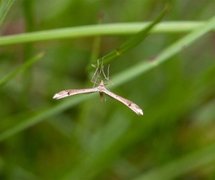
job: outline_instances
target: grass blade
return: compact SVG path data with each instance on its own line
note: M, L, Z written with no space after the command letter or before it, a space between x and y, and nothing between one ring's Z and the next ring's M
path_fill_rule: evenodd
M157 18L145 28L143 29L139 32L133 36L124 43L118 48L112 51L99 59L100 61L101 59L104 64L111 62L110 61L113 59L121 55L134 47L143 41L147 36L154 26L160 22L166 13L167 12L167 8L165 8Z
M72 99L74 100L67 100L56 105L51 107L42 108L35 113L33 113L25 115L25 114L21 116L27 116L27 118L23 118L23 120L15 124L6 130L2 132L0 132L0 141L2 141L7 138L28 128L40 122L48 117L53 116L66 109L70 107L74 106L79 103L85 100L90 97L95 95L94 93L93 95L79 96ZM15 119L17 119L17 117L12 117Z
M20 43L35 42L49 40L54 40L66 38L76 38L93 36L104 35L124 35L133 34L138 32L142 29L147 27L151 22L142 22L140 23L116 23L112 24L94 25L90 25L78 27L66 28L51 30L46 30L42 31L25 33L21 34L4 36L5 37L0 37L0 46L15 44ZM192 31L198 28L206 22L202 22L184 21L185 22L179 21L181 22L165 22L157 24L150 32L157 33L184 33ZM215 27L212 29L215 30Z
M124 83L129 81L137 76L142 75L140 74L145 73L153 68L157 67L158 66L168 60L177 53L181 51L190 45L195 41L210 31L215 27L215 16L209 20L205 25L203 25L196 30L182 38L178 41L160 53L154 60L150 61L144 61L138 64L123 72L116 75L113 79L113 86L117 86Z
M8 12L15 1L16 0L1 0L0 3L0 27L2 25L5 18Z
M201 167L202 166L206 165L215 161L215 144L213 144L201 150L189 154L184 157L179 158L179 160L176 160L164 166L157 169L151 171L151 172L144 174L134 180L148 180L167 179L174 179L186 173Z
M18 74L24 71L34 64L36 62L42 58L43 54L44 53L41 53L39 54L27 61L22 65L13 71L9 73L4 77L0 79L0 87L4 85L12 79Z

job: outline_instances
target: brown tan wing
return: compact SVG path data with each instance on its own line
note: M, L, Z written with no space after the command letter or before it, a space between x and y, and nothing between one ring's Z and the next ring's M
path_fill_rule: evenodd
M101 90L103 91L101 92L103 92L109 96L117 100L125 105L138 115L143 115L143 111L138 105L133 102L118 95L113 93L113 92L110 91L105 88Z
M70 96L81 94L86 94L91 93L98 92L98 90L95 86L95 88L79 89L75 89L63 90L57 93L53 96L53 99L60 99Z

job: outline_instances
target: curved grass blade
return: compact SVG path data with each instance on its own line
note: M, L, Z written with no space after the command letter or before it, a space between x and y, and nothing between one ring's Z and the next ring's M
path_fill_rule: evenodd
M134 180L148 180L167 179L174 179L184 174L202 166L215 162L215 152L214 154L215 148L215 144L213 144L203 149L189 154L184 157L180 158L168 164L144 174Z
M99 57L99 61L101 60L104 64L108 63L112 60L119 56L120 56L129 50L133 48L139 44L147 37L149 33L155 25L159 23L162 19L166 13L167 12L167 8L164 8L164 9L158 17L146 27L141 30L141 31L137 33L121 45L116 49L112 51L104 56L100 58Z
M2 25L5 18L8 12L15 1L16 0L1 0L0 3L0 27Z
M27 69L43 57L43 55L45 54L41 53L39 54L27 61L22 65L13 71L9 73L4 77L0 79L0 87L4 85L12 79L18 74L26 70Z
M34 32L24 33L13 35L9 35L0 37L0 46L15 44L20 43L35 42L48 40L52 40L68 38L77 38L102 35L125 35L132 34L136 33L142 29L147 27L150 23L150 22L138 22L134 23L115 23L111 24L93 25L89 25L77 27L48 30ZM196 29L206 23L202 21L195 22L197 21L182 21L178 22L174 21L170 22L169 21L167 22L163 22L156 25L150 32L157 33L187 33ZM215 30L215 27L212 29Z
M156 57L153 62L143 62L139 65L134 66L127 70L119 74L113 78L113 83L115 87L128 81L146 72L168 60L173 56L180 52L183 48L188 46L192 44L193 42L201 37L210 31L214 29L215 25L215 16L208 21L208 22L204 24L200 27L179 40L174 44L170 46L167 48ZM0 141L1 141L7 138L28 128L37 123L41 122L41 121L57 114L63 111L76 105L81 102L94 96L93 94L91 95L81 96L72 98L60 103L57 105L49 107L47 107L42 111L38 111L38 113L36 114L32 114L30 115L21 122L1 132L0 133Z
M144 61L137 64L127 70L123 71L122 73L118 73L113 79L112 87L117 86L124 83L129 81L129 80L133 79L138 76L158 66L163 63L176 54L186 48L198 39L203 36L210 31L214 29L215 25L215 16L214 15L208 22L179 40L164 50L156 57L153 60L149 61Z
M24 117L22 120L17 123L12 125L5 130L4 129L1 133L0 131L0 141L2 141L7 138L20 132L40 122L48 117L50 117L69 108L74 106L83 101L90 98L91 97L96 95L94 94L88 94L90 95L82 96L78 96L71 99L66 100L62 102L57 105L49 107L45 107L37 110L36 113L27 113L20 116ZM8 121L12 121L13 118L16 119L20 118L19 117L19 115L14 117L11 119L11 118L10 117Z

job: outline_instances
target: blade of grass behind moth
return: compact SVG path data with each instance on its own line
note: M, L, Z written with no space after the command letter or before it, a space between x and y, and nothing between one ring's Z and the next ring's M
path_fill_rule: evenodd
M89 63L88 64L86 70L87 72L91 72L89 70L91 69L92 65L92 64L96 64L96 60L97 60L99 55L101 43L101 36L96 36L93 41L92 51ZM90 74L91 73L87 74L90 75Z
M1 26L8 12L15 1L16 0L1 0L0 3L0 26Z
M133 48L139 44L147 37L149 33L155 25L159 23L162 19L166 13L167 12L167 8L164 8L160 15L152 22L146 27L126 41L121 45L120 44L119 48L115 49L109 53L98 59L101 60L102 60L105 65L117 57L121 55L129 50Z
M19 73L23 72L24 71L34 64L36 62L42 58L44 54L42 53L40 53L24 63L24 64L19 67L13 71L9 73L2 78L0 80L0 87L4 85L12 79Z
M168 58L170 58L179 52L186 48L193 43L198 39L210 31L214 29L215 23L215 16L212 17L212 18L207 21L207 23L206 23L187 35L171 45L165 49L152 61L143 61L122 72L117 74L117 75L112 78L112 83L111 87L117 86L126 82L138 76L143 73L145 73L150 70L158 66L166 61L171 60Z
M101 36L99 35L95 37L94 36L92 48L91 58L90 56L90 61L87 68L89 68L92 64L96 63L96 58L97 60L100 52L101 40ZM99 17L98 21L98 25L101 25L102 21L102 17Z
M210 164L214 164L215 160L215 152L214 154L215 148L215 144L211 144L213 145L209 145L202 149L195 152L193 152L187 155L167 164L163 166L153 170L147 173L145 173L136 178L135 180L147 180L166 179L175 179L178 177L203 166L209 165Z
M215 23L215 16L210 19L204 24L200 27L179 40L174 44L165 49L161 54L157 56L155 60L147 63L143 63L133 66L127 70L120 73L116 76L112 80L115 87L127 82L132 79L146 72L168 60L173 56L182 50L182 47L188 46L194 42L196 40L204 35L210 31L214 29ZM44 108L46 109L42 111L37 110L37 114L32 114L25 118L24 118L22 122L14 125L14 126L8 128L1 132L0 133L0 141L4 140L9 137L24 130L41 121L57 114L61 112L78 104L83 101L95 96L97 94L90 94L92 95L81 96L66 100L54 106Z
M95 36L110 36L134 34L138 32L142 29L150 24L150 22L138 22L134 23L116 23L96 25L88 25L77 27L69 27L57 29L49 30L44 30L40 31L17 34L4 36L0 36L0 46L1 46L24 43L31 42L48 41L61 39L68 38L79 38ZM150 33L168 33L166 34L173 33L188 33L196 29L205 23L205 21L171 21L173 22L167 21L169 22L162 22L158 24L154 27ZM215 27L212 29L215 30Z

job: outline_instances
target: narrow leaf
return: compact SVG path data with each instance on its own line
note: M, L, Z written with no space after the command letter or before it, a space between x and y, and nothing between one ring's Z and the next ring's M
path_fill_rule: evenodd
M179 177L184 174L201 167L206 165L210 163L214 163L215 161L215 144L213 144L203 149L189 154L165 165L164 166L153 170L140 176L134 180L148 180L167 179L175 179Z
M41 53L39 54L27 61L22 65L13 71L4 76L1 80L0 78L0 87L4 85L12 79L18 74L24 71L34 64L36 62L42 58L43 54L44 53Z
M1 0L0 3L0 27L2 25L4 20L12 5L15 1L16 0Z
M20 43L35 42L49 40L54 40L68 38L80 38L92 36L96 36L101 35L99 36L112 35L124 35L133 34L138 32L142 29L147 27L150 23L151 22L137 22L135 23L117 23L109 24L93 25L89 25L77 27L71 27L59 29L47 30L40 31L34 32L24 33L13 35L9 35L0 37L0 46L15 44ZM171 22L163 22L156 25L150 32L157 33L186 33L194 30L198 28L202 25L206 23L207 22L197 21L199 22L193 21L184 21L176 22L178 21L173 21ZM215 27L212 29L215 30Z
M179 52L186 48L193 43L198 39L203 36L210 31L214 29L215 25L215 16L208 21L208 22L201 26L197 29L190 33L173 44L162 51L157 57L150 61L143 61L136 65L135 65L128 69L116 75L113 79L113 86L117 86L124 83L129 81L129 80L133 79L138 76L139 76L143 73L145 73L150 70L160 65L166 61L170 60L170 58Z
M157 18L146 27L141 30L141 31L137 33L121 45L120 46L120 47L112 51L99 59L100 61L101 59L104 64L108 63L115 58L123 54L129 50L133 48L143 41L147 36L154 26L160 22L166 13L167 12L167 8L165 8Z

